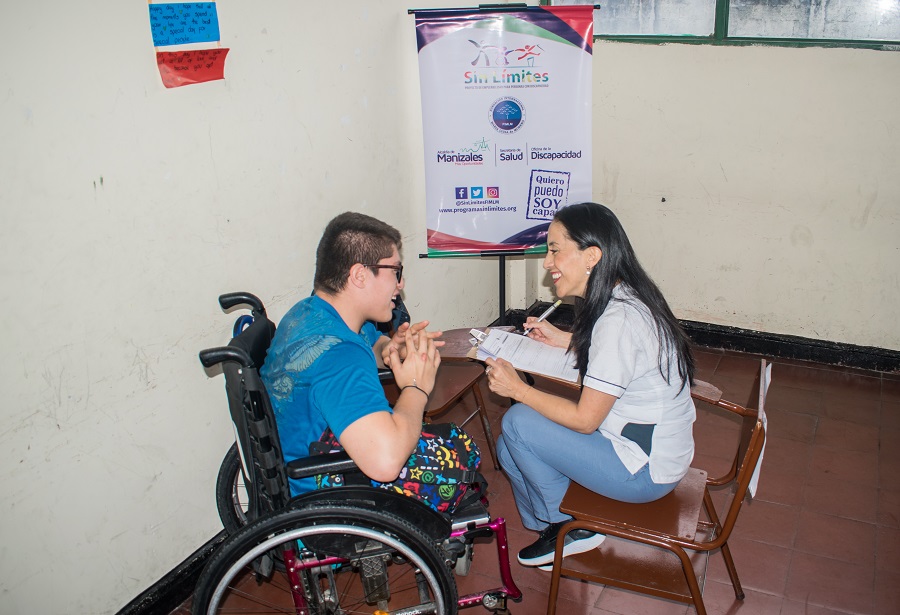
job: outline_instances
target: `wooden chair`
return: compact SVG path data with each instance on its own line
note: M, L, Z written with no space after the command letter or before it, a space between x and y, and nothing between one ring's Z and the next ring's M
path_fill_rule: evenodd
M477 415L480 419L491 457L496 470L500 469L492 430L481 390L480 383L486 374L481 363L459 361L455 362L443 362L438 369L434 388L425 409L425 418L429 420L446 412L470 391L474 397L476 408L459 426L463 427ZM387 399L393 404L399 396L399 389L393 380L382 382Z
M744 595L727 542L731 534L763 450L766 432L764 404L768 380L765 360L761 360L758 410L753 410L722 399L720 390L710 384L698 381L692 389L692 397L726 413L739 417L741 426L735 457L728 472L719 478L709 478L706 471L691 468L674 491L659 500L643 504L630 504L606 498L572 482L560 507L561 511L574 517L560 531L556 546L547 610L548 615L555 615L560 579L563 575L693 604L699 615L706 613L694 561L716 549L721 550L737 599L743 601ZM607 534L607 539L597 550L562 558L566 532L580 528ZM714 506L708 487L730 485L733 492L726 503L721 522ZM700 519L701 509L705 511L706 519Z

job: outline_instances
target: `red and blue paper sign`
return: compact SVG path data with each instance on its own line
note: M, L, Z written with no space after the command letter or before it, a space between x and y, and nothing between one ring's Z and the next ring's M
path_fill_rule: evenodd
M201 44L220 41L219 21L215 2L198 2L196 3L158 3L149 5L149 14L152 38L155 47L164 47ZM198 49L192 48L175 51L157 51L157 63L163 83L167 89L190 84L223 79L225 59L229 50L217 47L208 49Z

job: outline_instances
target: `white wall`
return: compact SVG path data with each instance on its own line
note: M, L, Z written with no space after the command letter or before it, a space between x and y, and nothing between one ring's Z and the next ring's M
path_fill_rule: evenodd
M197 350L226 342L233 317L219 312L215 297L224 291L249 290L263 298L275 319L310 289L315 244L326 221L343 209L365 211L391 221L404 234L408 306L445 328L482 324L496 316L497 261L417 259L425 249L420 106L413 26L407 3L349 1L318 4L305 16L296 2L218 2L223 47L230 47L225 81L165 90L156 70L145 3L98 0L89 7L58 0L0 4L0 333L4 342L0 370L4 399L0 413L0 519L0 609L5 613L113 613L219 531L213 497L214 474L231 438L221 378L208 379L196 358ZM599 44L595 56L595 196L620 212L638 250L682 317L877 346L900 348L886 305L897 305L897 156L887 146L897 138L898 54L851 51L739 49ZM535 261L511 260L508 305L521 308L548 292ZM416 7L472 4L420 1Z
M900 329L895 322L900 298L900 110L900 53L863 50L673 45L640 45L600 42L594 48L594 197L618 213L645 267L660 285L678 317L753 330L900 350ZM537 294L544 301L553 297L537 262L529 262L531 272L543 280Z
M1 4L0 17L0 329L3 338L0 487L0 610L4 613L104 613L118 610L219 531L213 492L216 470L231 438L221 377L209 380L196 357L200 349L226 342L233 317L220 312L215 298L222 292L247 289L263 298L275 320L311 289L315 247L324 224L342 210L359 210L385 218L404 233L408 308L444 327L480 324L496 316L497 264L473 259L419 260L425 250L421 121L413 19L402 2L317 3L310 14L299 11L307 4L280 0L259 4L222 0L218 5L223 47L230 47L223 81L168 90L161 85L148 24L147 3L104 0L85 5L47 0ZM465 288L466 302L445 300Z

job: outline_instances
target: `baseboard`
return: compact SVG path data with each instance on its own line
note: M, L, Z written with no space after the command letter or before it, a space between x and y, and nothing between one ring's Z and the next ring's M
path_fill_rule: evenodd
M786 335L774 334L693 321L681 321L683 327L694 342L699 346L731 350L787 359L806 361L883 372L900 372L900 352L883 348L859 346L843 343L825 341Z
M694 343L702 347L737 351L777 358L812 362L884 372L900 372L900 351L810 339L796 336L776 334L693 321L679 321ZM520 326L528 316L537 316L550 306L550 302L536 302L525 310L507 310L504 324ZM569 325L575 320L572 305L564 304L548 319L555 324ZM499 324L499 320L492 324Z
M117 615L168 615L186 601L193 592L200 574L211 553L226 539L226 535L223 531L201 547L175 568L120 610Z

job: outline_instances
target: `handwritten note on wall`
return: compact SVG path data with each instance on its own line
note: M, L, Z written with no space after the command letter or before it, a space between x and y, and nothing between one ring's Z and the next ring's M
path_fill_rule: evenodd
M220 40L219 25L215 2L201 2L199 3L180 3L150 4L149 9L151 29L155 47L159 47L192 43L214 42Z
M162 81L166 88L178 87L191 84L223 79L225 59L229 49L225 48L196 50L177 52L157 52L157 62Z
M155 47L182 46L198 43L219 42L220 36L216 2L200 2L198 3L165 3L149 4L150 26ZM156 52L158 69L164 86L168 89L192 84L224 79L224 64L229 49L217 47L213 49L185 49Z

